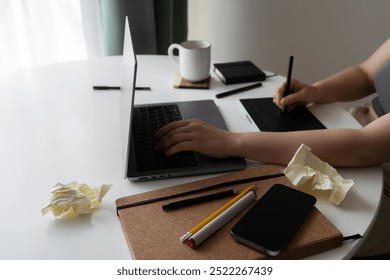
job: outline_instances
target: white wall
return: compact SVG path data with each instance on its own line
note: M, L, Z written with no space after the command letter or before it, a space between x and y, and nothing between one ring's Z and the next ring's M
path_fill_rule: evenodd
M204 39L210 41L212 45L212 59L216 60L231 61L243 59L251 59L261 68L281 74L286 75L289 55L295 55L294 68L294 77L306 82L314 82L348 66L358 63L367 57L383 42L390 36L390 0L234 0L189 0L189 39Z

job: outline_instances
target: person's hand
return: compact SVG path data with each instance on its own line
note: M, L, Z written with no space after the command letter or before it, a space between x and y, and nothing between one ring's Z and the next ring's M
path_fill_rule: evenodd
M197 119L193 119L187 120L173 122L158 130L155 136L157 140L156 150L162 150L167 156L172 155L182 151L193 151L217 158L223 158L232 156L232 148L235 143L235 134L218 128L202 121Z
M291 84L291 94L285 97L284 96L285 86L285 82L282 83L274 94L273 101L277 106L283 110L286 105L289 111L300 105L306 105L315 102L316 94L317 90L314 86L306 84L297 80L292 79Z

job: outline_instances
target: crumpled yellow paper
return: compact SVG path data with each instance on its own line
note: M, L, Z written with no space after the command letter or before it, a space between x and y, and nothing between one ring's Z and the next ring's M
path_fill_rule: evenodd
M111 187L113 185L103 185L98 188L93 188L87 184L80 184L76 182L73 182L66 185L59 183L54 186L51 192L53 194L49 204L41 210L42 214L44 215L51 211L56 218L72 218L79 215L90 214L97 208L101 206L102 199Z
M337 205L341 203L354 183L352 179L345 179L340 175L338 174L337 170L322 160L312 153L310 148L303 144L302 144L293 157L284 171L284 173L289 180L298 188L309 188L313 191L320 190L330 190L330 196L329 201Z

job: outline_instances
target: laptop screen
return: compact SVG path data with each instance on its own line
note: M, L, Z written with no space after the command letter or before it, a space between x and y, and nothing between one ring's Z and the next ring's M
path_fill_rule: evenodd
M121 86L120 101L120 118L121 134L122 154L122 158L125 178L127 178L128 165L131 134L131 128L132 110L134 102L135 84L136 84L137 62L133 47L128 18L126 16L125 23L125 28L123 49L122 68Z

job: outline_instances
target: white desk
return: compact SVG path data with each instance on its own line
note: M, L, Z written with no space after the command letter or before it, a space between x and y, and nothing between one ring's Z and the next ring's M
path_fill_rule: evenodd
M92 85L120 85L121 57L109 57L99 59L44 66L0 76L0 181L1 185L0 222L0 259L127 259L131 257L119 220L115 212L115 200L119 197L195 180L206 176L191 177L136 183L131 183L123 179L119 123L119 91L92 91ZM380 167L356 169L338 169L342 176L353 179L356 183L341 206L332 205L324 198L319 198L318 207L340 230L345 235L367 232L375 216L381 195L382 177ZM136 103L214 98L215 94L229 89L216 79L212 79L210 90L179 90L171 87L177 67L165 56L139 56L138 86L151 86L153 91L137 92ZM49 201L51 188L58 182L68 183L73 181L99 186L105 183L112 183L113 187L103 200L102 208L92 215L84 216L71 220L56 220L50 213L43 217L40 211ZM247 131L252 129L247 119L238 109L238 98L270 96L283 78L278 76L266 80L263 87L221 99L216 100L230 130ZM314 107L314 112L327 127L359 127L353 118L337 104ZM314 259L335 259L350 258L357 249L360 241L349 241L339 248L310 257Z

